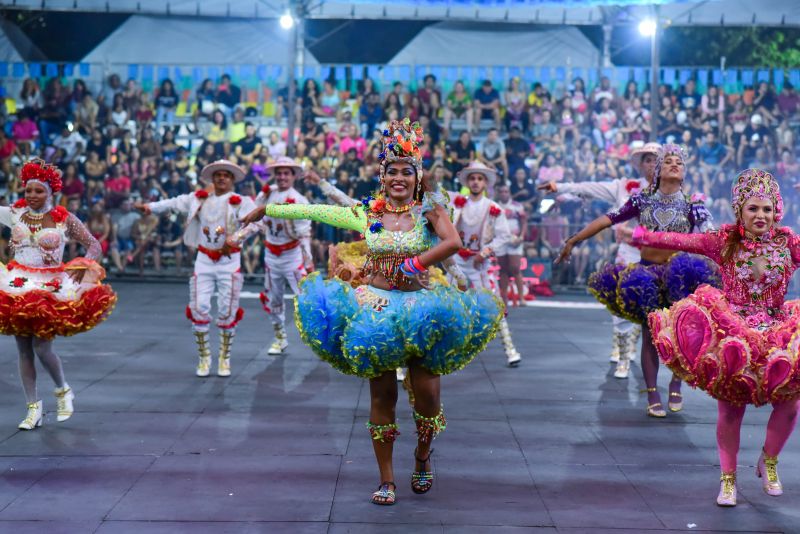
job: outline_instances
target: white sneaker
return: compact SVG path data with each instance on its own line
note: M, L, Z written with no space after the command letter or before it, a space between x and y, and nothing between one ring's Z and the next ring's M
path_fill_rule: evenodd
M228 377L231 375L230 358L219 358L218 365L217 376L222 377Z
M521 361L521 355L516 349L512 349L507 351L507 363L509 367L517 367Z
M396 369L396 379L398 382L402 382L405 378L406 377L406 373L405 368L400 367Z
M284 338L276 338L270 346L268 350L268 354L273 355L279 355L283 353L288 346L288 341Z
M210 373L211 357L199 357L198 364L196 368L196 376L201 377L208 377Z
M73 401L75 396L69 385L65 384L63 388L58 388L54 391L57 403L57 421L62 422L68 420L74 413Z
M18 428L22 430L32 430L42 425L43 419L43 404L41 400L27 404L27 415L25 419L19 423Z
M629 375L630 365L630 360L626 359L620 359L617 365L614 373L614 377L620 379L627 379Z

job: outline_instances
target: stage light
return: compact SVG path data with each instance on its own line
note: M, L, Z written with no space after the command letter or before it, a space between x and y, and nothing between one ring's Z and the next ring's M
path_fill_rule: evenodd
M648 37L652 37L656 32L657 27L656 23L653 19L646 19L641 21L638 27L639 31L642 36Z
M280 17L279 21L280 25L284 30L288 30L292 28L294 24L294 19L288 12Z

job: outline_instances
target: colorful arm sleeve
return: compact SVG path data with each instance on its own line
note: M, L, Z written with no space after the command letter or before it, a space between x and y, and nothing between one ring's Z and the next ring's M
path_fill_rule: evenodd
M618 209L607 213L606 215L611 221L612 225L618 224L638 217L640 212L637 201L636 202L637 197L633 196L622 206Z
M95 261L99 259L102 255L102 250L101 246L97 240L89 231L83 223L74 215L70 214L66 221L66 233L68 237L81 244L86 250L85 258Z
M297 204L270 204L265 207L266 215L274 218L293 219L306 219L330 225L339 228L361 232L365 231L367 227L367 217L360 206L345 207L315 204L311 205Z
M721 263L721 256L725 238L718 232L692 233L688 234L673 232L652 232L641 226L636 228L632 237L632 242L637 245L642 245L654 248L673 250L678 250L691 253L705 255L717 263Z

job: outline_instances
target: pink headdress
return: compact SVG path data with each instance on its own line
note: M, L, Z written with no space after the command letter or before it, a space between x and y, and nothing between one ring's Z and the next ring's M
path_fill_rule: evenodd
M779 184L770 172L755 168L751 168L740 172L732 188L732 207L737 218L741 220L741 212L746 202L752 198L766 199L772 202L775 213L774 219L776 223L782 219L784 209Z

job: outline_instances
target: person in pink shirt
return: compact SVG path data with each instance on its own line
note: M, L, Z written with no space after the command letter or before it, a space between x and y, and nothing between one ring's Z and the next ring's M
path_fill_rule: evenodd
M23 109L18 112L18 121L13 124L12 131L12 135L14 140L18 146L21 153L26 156L30 155L37 139L39 136L39 131L35 121L31 120L28 110Z
M363 160L367 149L367 144L364 138L359 135L358 129L355 124L352 124L349 129L347 137L343 137L340 143L340 150L342 154L346 154L350 149L355 148L357 153L357 157L359 160Z
M564 167L558 163L554 154L550 153L545 156L544 165L539 170L537 178L539 182L547 183L548 182L559 182L563 180L564 174Z

